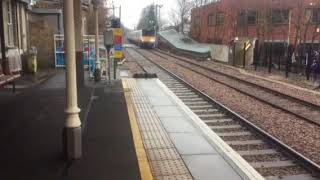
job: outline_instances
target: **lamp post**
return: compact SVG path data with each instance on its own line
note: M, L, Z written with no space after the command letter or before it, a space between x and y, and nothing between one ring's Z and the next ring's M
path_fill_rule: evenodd
M94 10L95 28L95 45L96 63L96 68L94 74L94 78L96 82L100 81L101 79L101 73L99 57L99 21L98 12L100 4L100 0L92 0L92 2Z
M75 25L75 29L76 55L76 62L77 82L77 86L79 89L84 86L84 75L83 56L83 31L82 12L82 1L80 0L73 0L74 2L74 11Z
M81 123L79 115L80 109L78 108L77 95L76 69L75 46L75 38L74 15L74 0L64 0L64 6L63 10L64 18L64 26L65 46L66 68L66 100L67 106L65 112L66 116L63 133L63 139L64 151L66 159L70 160L71 159L77 159L81 158L82 150L81 127Z
M160 28L160 9L164 6L162 5L156 4L155 6L154 4L155 10L155 17L156 15L155 20L157 22L153 22L154 24L155 36L156 38L158 34L158 32ZM157 39L157 37L156 40L154 45L156 48L158 44ZM159 11L158 9L159 7Z

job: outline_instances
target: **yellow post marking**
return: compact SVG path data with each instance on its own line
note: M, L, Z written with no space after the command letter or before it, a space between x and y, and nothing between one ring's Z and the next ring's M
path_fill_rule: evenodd
M146 152L144 148L143 143L139 129L137 121L134 110L133 104L131 100L129 92L129 88L126 80L122 80L122 84L124 91L125 99L126 101L129 118L132 132L134 142L136 153L137 158L141 177L141 180L153 180L153 178L149 162L147 158Z

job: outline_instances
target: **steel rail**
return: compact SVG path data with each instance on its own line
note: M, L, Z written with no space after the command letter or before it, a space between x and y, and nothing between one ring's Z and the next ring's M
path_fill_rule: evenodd
M306 101L296 97L286 94L270 88L263 86L257 84L237 77L229 74L224 73L202 65L193 62L189 62L192 60L176 56L169 53L158 50L153 50L158 52L156 53L152 51L147 51L160 56L167 59L167 58L157 53L159 53L164 54L171 57L182 61L188 63L205 69L214 73L215 73L240 81L248 84L271 92L275 94L280 94L278 95L284 96L290 99L297 101L302 104L304 104L311 107L319 109L320 107L320 105L310 102Z
M318 111L320 110L320 106L313 103L308 102L292 96L288 95L260 85L241 79L231 75L220 72L204 66L191 62L183 60L180 61L190 64L203 69L212 73L215 73L237 81L242 82L251 86L262 89L262 90L275 95L276 96L281 96L285 99L295 101L293 102L298 103L313 109L314 111ZM184 65L177 63L175 63L182 67L192 71L206 77L207 78L229 87L237 91L259 100L272 106L284 111L309 122L317 125L320 126L320 122L316 120L303 116L283 107L272 102L270 102L264 99L244 91L220 80L218 80L201 72L192 69ZM152 53L165 59L169 60L169 59L157 53L151 52L149 53ZM172 57L179 60L181 59L174 57Z

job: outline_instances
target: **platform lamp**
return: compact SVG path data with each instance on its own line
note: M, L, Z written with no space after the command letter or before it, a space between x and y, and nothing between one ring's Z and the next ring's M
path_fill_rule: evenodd
M80 108L78 107L77 96L76 59L75 54L75 44L74 9L74 0L64 0L63 16L64 20L65 49L66 65L66 107L65 111L66 115L63 132L63 144L64 156L66 160L71 160L80 159L82 155L82 144L81 125L80 116L79 118Z
M94 9L95 29L95 46L96 62L96 66L94 74L94 79L97 83L98 82L101 80L101 70L99 58L99 21L98 12L100 5L100 0L92 0L92 4Z

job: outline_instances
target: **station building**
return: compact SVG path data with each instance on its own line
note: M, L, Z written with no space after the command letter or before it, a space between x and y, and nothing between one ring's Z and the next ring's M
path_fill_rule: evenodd
M0 60L1 64L0 69L0 84L2 84L12 80L18 77L19 73L22 69L21 57L26 53L28 48L27 27L28 26L27 21L27 9L29 4L29 0L2 0L0 3L0 43L1 53Z

